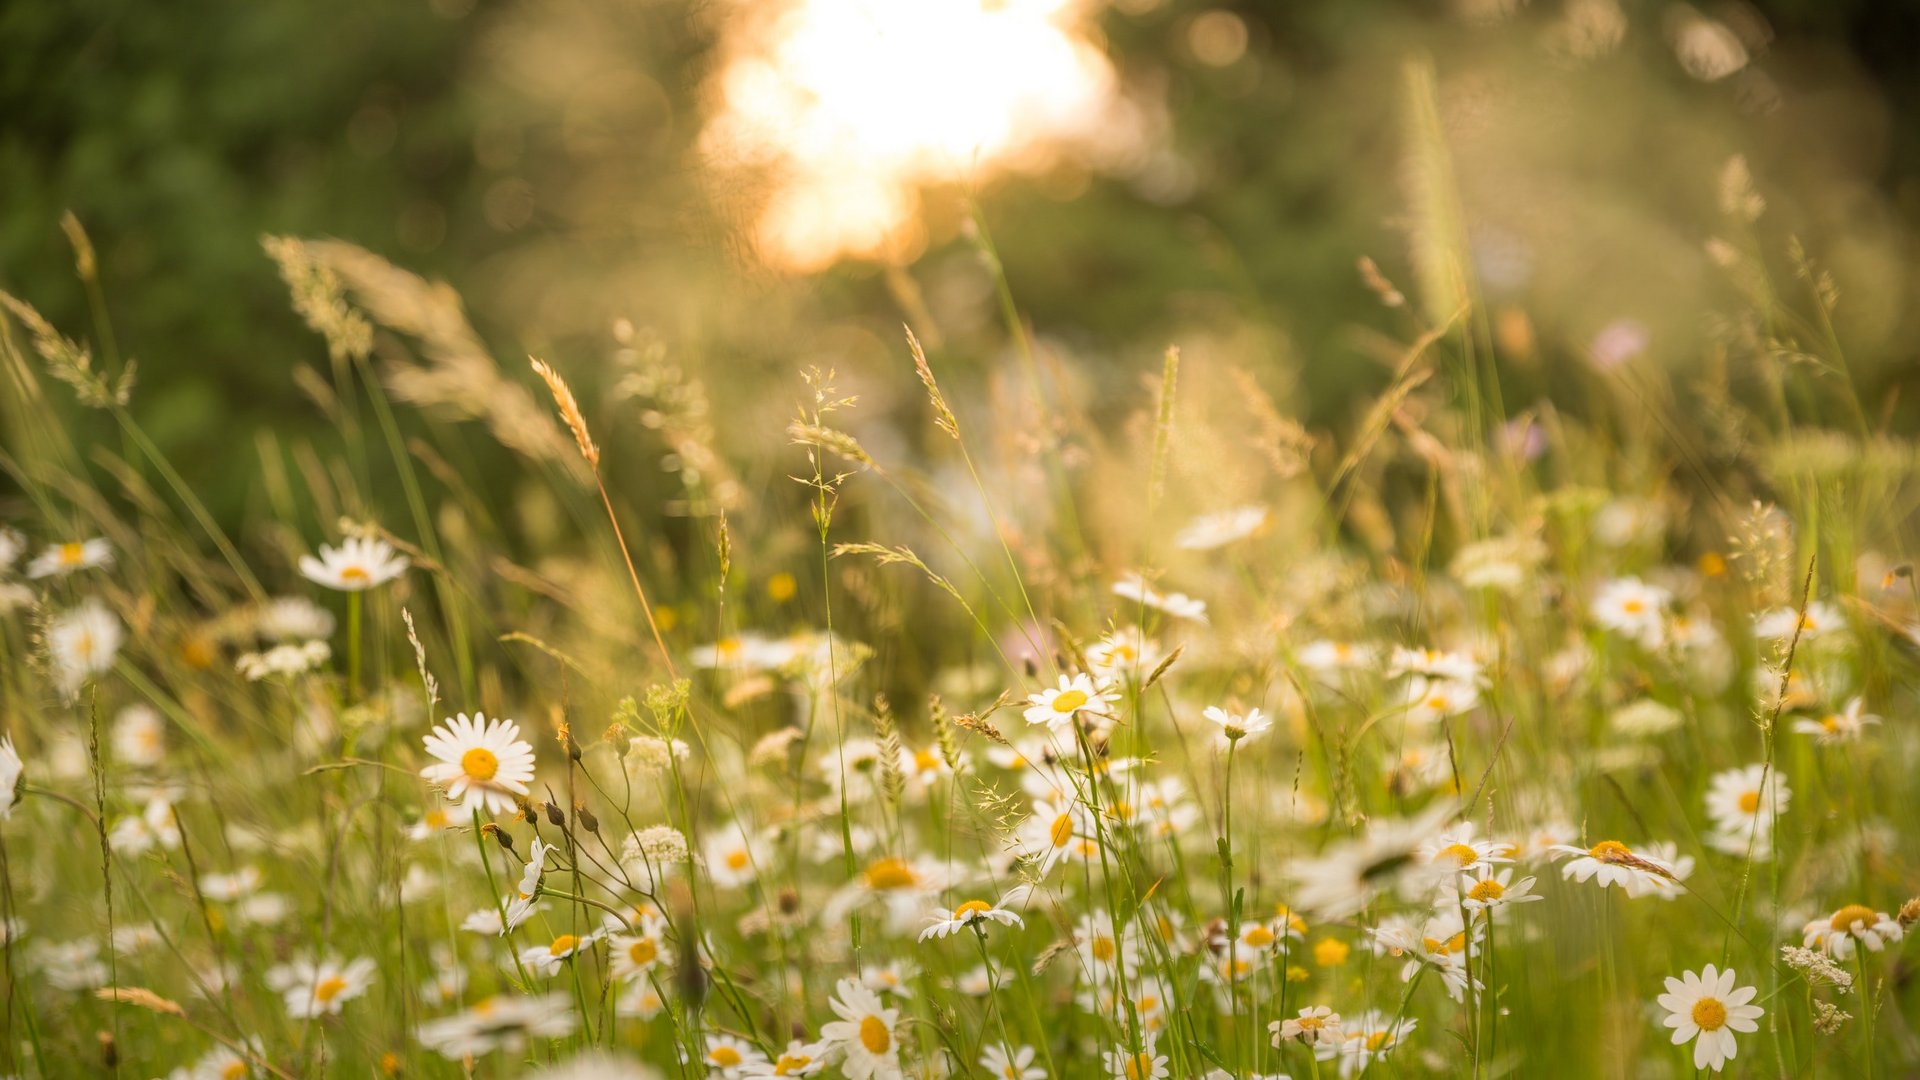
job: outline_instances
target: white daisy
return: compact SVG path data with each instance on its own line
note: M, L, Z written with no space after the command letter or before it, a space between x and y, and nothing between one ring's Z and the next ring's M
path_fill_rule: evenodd
M1321 1042L1315 1048L1315 1057L1322 1061L1338 1058L1340 1077L1347 1078L1367 1072L1375 1059L1387 1056L1417 1025L1417 1020L1411 1018L1394 1021L1378 1010L1368 1010L1359 1019L1342 1024L1340 1042Z
M1745 836L1757 830L1770 830L1776 818L1785 810L1791 799L1791 792L1777 772L1763 763L1721 771L1714 775L1705 798L1706 811L1716 826L1724 832Z
M470 720L464 712L447 720L422 739L426 750L438 762L422 769L419 775L446 788L446 798L461 803L461 809L468 814L477 809L489 814L504 813L514 808L517 796L526 796L534 771L534 755L531 746L519 738L518 724L511 720L488 720L478 712Z
M1249 505L1203 515L1194 519L1177 534L1174 541L1176 547L1183 550L1203 551L1217 549L1254 535L1267 525L1269 518L1268 508L1255 505Z
M1048 1074L1044 1068L1035 1064L1036 1052L1032 1046L1022 1045L1014 1048L1011 1054L1002 1046L992 1045L984 1048L979 1064L994 1080L1046 1080Z
M57 680L65 693L72 695L92 676L111 669L124 638L124 631L118 618L97 598L89 598L79 606L62 613L53 620L47 632L47 643Z
M1864 713L1864 700L1857 696L1849 700L1841 711L1826 714L1818 719L1796 719L1790 727L1794 732L1812 735L1822 746L1858 740L1864 735L1866 727L1881 724L1880 716Z
M799 1039L791 1039L784 1050L770 1060L762 1060L745 1068L744 1075L752 1077L800 1077L811 1076L823 1070L827 1064L827 1050L821 1043L806 1043Z
M582 935L566 934L557 935L550 943L533 945L520 951L520 960L523 965L538 974L551 976L559 971L567 960L594 947L602 937L602 931L595 930Z
M672 966L674 954L666 941L666 922L657 915L641 915L630 933L614 933L609 940L609 949L612 960L612 975L619 980L642 979L656 966Z
M344 964L336 958L329 957L316 961L301 959L271 969L265 978L269 986L283 994L289 1015L298 1019L340 1014L345 1003L364 994L374 981L377 965L373 959L362 956Z
M1635 577L1609 580L1597 590L1589 611L1595 623L1650 648L1659 646L1664 637L1666 611L1672 600L1672 593L1664 588L1646 583Z
M1311 1048L1324 1043L1336 1043L1342 1040L1340 1015L1325 1005L1300 1009L1296 1017L1270 1023L1269 1030L1272 1034L1271 1044L1278 1048L1283 1042L1294 1041Z
M765 855L758 843L743 824L736 823L723 827L708 836L703 845L703 856L709 879L715 887L725 889L739 888L754 880Z
M765 1063L765 1056L756 1048L739 1037L725 1034L709 1034L706 1041L707 1048L701 1060L710 1070L708 1075L730 1080L755 1075L749 1068Z
M1672 899L1684 891L1681 883L1692 869L1692 859L1665 859L1657 848L1638 853L1620 841L1604 840L1587 849L1564 844L1551 845L1550 850L1557 854L1574 856L1562 866L1563 878L1583 882L1593 879L1600 887L1619 886L1629 897L1656 896Z
M1044 724L1052 731L1071 723L1080 711L1086 710L1098 713L1118 699L1118 695L1097 684L1087 674L1076 674L1070 677L1062 673L1058 679L1058 686L1028 695L1029 704L1022 715L1030 725Z
M1672 1042L1675 1046L1694 1040L1693 1061L1695 1068L1719 1072L1737 1053L1734 1032L1750 1033L1757 1030L1757 1019L1765 1012L1760 1006L1747 1004L1757 995L1755 987L1737 987L1734 970L1719 971L1710 963L1699 975L1687 970L1681 978L1666 977L1666 992L1655 1000L1668 1013L1662 1024L1673 1029Z
M50 545L26 565L26 575L34 580L107 565L112 561L111 545L102 537L87 540Z
M949 911L942 909L930 916L930 925L920 933L918 940L923 943L931 938L943 938L979 923L990 921L1006 926L1024 925L1021 917L1015 912L979 899L968 899Z
M1269 730L1272 725L1271 719L1256 707L1244 715L1233 714L1217 706L1208 706L1203 713L1204 717L1220 727L1220 731L1217 737L1217 744L1224 749L1244 740L1252 739Z
M885 1007L877 994L854 979L840 979L829 1005L840 1020L825 1024L821 1030L822 1040L836 1048L843 1056L841 1067L850 1080L898 1080L901 1074L896 1026L899 1021L899 1010Z
M165 756L165 721L158 711L144 704L136 703L123 708L116 717L112 728L111 739L114 757L122 763L139 768L150 768L160 764Z
M1460 882L1459 886L1449 884L1436 901L1436 907L1443 910L1462 907L1471 912L1484 912L1490 916L1498 909L1511 904L1539 901L1545 898L1531 892L1537 878L1530 876L1514 882L1512 869L1505 868L1497 870L1483 865L1469 881Z
M1203 623L1207 622L1207 606L1205 602L1182 593L1162 593L1152 587L1136 574L1123 579L1112 586L1113 594L1140 605L1160 611L1173 617Z
M298 560L301 575L318 584L340 591L356 592L371 589L399 577L411 565L408 558L395 552L392 546L383 540L361 537L349 537L337 548L321 545L318 558L305 554Z
M1143 1048L1137 1051L1124 1046L1103 1052L1103 1061L1110 1076L1117 1080L1160 1080L1169 1076L1167 1055L1156 1053L1156 1038L1148 1032Z
M1846 628L1846 623L1840 611L1832 605L1821 601L1811 601L1803 615L1791 607L1774 609L1755 617L1754 634L1761 639L1783 641L1793 639L1797 627L1802 641Z
M1881 952L1886 942L1903 940L1904 930L1900 923L1883 912L1877 912L1863 904L1850 904L1840 908L1828 917L1813 920L1805 925L1803 944L1808 948L1820 948L1843 962L1855 954L1856 943L1863 944L1872 952Z
M556 992L537 996L497 996L483 1000L466 1011L420 1024L418 1035L421 1043L451 1061L484 1056L497 1050L513 1054L532 1041L562 1038L572 1033L575 1025L572 1003L567 993Z
M299 596L275 597L262 606L256 615L255 628L261 636L278 641L307 641L330 637L336 626L335 615L306 597Z

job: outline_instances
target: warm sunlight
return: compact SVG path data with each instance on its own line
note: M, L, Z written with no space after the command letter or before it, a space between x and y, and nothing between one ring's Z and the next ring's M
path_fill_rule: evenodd
M794 0L784 5L742 7L727 27L727 57L716 76L717 110L703 141L710 160L726 169L762 170L771 187L752 224L755 246L768 263L793 270L815 269L840 256L897 257L917 251L923 242L916 216L920 186L945 181L978 181L1000 170L1038 171L1069 148L1109 155L1139 141L1141 124L1119 93L1117 75L1089 26L1098 3L1080 0Z

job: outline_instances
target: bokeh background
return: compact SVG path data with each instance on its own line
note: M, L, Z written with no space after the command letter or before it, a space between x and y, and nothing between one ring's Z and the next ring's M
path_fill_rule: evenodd
M987 222L1021 311L1050 355L1071 357L1090 414L1137 391L1169 342L1195 362L1248 366L1309 426L1341 424L1391 377L1382 337L1404 330L1355 270L1362 255L1410 287L1407 65L1429 62L1475 267L1498 322L1511 405L1545 393L1608 327L1626 319L1676 369L1712 361L1715 305L1733 288L1706 241L1725 232L1724 170L1740 154L1767 204L1765 251L1800 236L1841 289L1839 333L1865 399L1910 420L1914 294L1911 221L1920 209L1920 5L1856 0L1683 5L1631 0L1350 0L1287 4L1034 0L885 4L827 0L345 0L330 3L72 1L0 4L0 282L73 334L100 337L59 220L71 209L92 236L118 347L140 360L140 418L222 519L239 520L258 493L231 463L253 428L322 438L329 423L296 386L295 365L324 363L324 348L291 311L262 234L345 238L458 290L494 356L516 366L529 351L556 361L592 400L607 388L616 321L707 383L720 442L777 444L804 365L834 367L879 410L914 396L898 327L911 321L961 379L1008 362L1009 339L970 217Z

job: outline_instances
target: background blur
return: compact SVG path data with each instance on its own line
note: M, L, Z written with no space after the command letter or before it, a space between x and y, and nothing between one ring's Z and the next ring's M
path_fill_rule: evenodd
M516 380L528 351L555 361L591 400L608 389L615 319L708 382L718 439L777 444L804 365L834 366L868 411L915 398L898 326L910 321L962 381L1007 361L1007 333L967 216L977 200L1021 309L1047 349L1098 375L1083 388L1090 414L1136 391L1169 342L1197 363L1248 366L1311 426L1341 423L1389 378L1378 335L1403 331L1354 268L1364 254L1410 293L1405 65L1430 60L1470 245L1489 304L1517 315L1498 324L1512 408L1541 393L1623 319L1676 368L1711 360L1714 306L1731 288L1705 243L1722 231L1727 160L1741 153L1767 206L1768 251L1799 235L1841 289L1839 334L1867 400L1910 418L1914 318L1910 222L1920 210L1920 10L1908 3L1826 0L1696 6L1628 0L1344 0L1280 5L1149 1L341 0L323 5L222 0L0 4L0 282L76 337L98 338L59 218L71 209L92 236L120 349L140 359L140 418L222 517L237 519L253 494L227 462L263 424L293 439L328 427L290 376L296 363L325 364L325 346L301 325L259 240L263 233L348 239L458 290L492 352Z

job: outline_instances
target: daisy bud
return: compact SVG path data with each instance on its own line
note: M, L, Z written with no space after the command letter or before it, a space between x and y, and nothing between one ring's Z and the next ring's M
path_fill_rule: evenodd
M546 803L545 808L546 816L550 824L558 828L564 828L566 823L566 816L554 803Z
M117 1069L119 1062L119 1054L116 1040L111 1032L102 1030L95 1033L100 1046L102 1062L107 1069Z
M575 815L582 827L591 834L598 834L598 820L585 806L575 806Z

